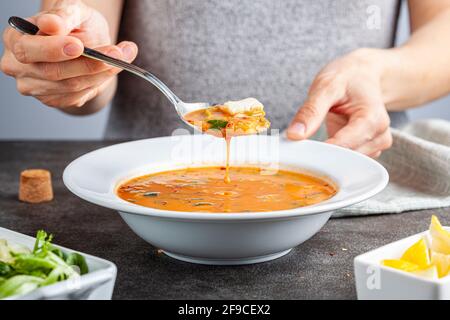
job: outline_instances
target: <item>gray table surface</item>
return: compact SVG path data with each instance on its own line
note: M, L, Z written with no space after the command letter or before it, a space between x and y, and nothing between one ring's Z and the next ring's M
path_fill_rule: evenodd
M113 143L103 142L0 142L0 226L33 236L39 228L55 234L55 243L113 261L119 267L114 295L115 299L356 299L353 270L353 257L388 243L427 229L431 214L437 214L443 224L450 225L450 208L388 215L335 219L330 220L319 233L286 256L271 262L247 266L229 267L205 266L180 262L158 253L156 249L135 235L114 211L88 203L71 194L63 185L62 172L67 164L82 154ZM47 168L52 172L55 197L51 203L35 205L22 203L17 200L19 173L26 168Z

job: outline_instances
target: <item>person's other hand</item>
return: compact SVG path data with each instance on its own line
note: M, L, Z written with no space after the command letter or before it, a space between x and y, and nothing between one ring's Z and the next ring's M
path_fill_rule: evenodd
M39 36L24 35L11 28L7 28L3 35L5 50L0 62L0 70L16 79L18 91L24 95L35 97L48 106L60 108L80 107L101 93L121 70L82 56L84 46L93 48L107 55L130 62L135 59L138 49L133 42L122 42L117 45L112 45L107 21L101 13L77 0L58 0L49 11L39 13L27 19L37 25L40 30Z
M390 120L383 101L379 74L375 60L368 58L368 50L360 49L330 63L317 75L310 88L306 102L299 110L288 129L287 136L293 140L300 140L308 138L318 130L322 122L325 121L329 137L326 142L352 149L372 157L378 157L382 151L388 149L392 144L392 138L389 127Z

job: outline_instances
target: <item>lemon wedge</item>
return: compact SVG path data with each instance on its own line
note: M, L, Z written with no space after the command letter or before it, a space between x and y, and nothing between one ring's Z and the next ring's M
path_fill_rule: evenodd
M450 274L450 232L444 229L436 216L432 215L429 233L431 240L431 245L429 249L425 236L423 237L404 252L400 259L383 260L382 265L430 279L436 279L444 277Z
M387 260L383 260L382 263L385 266L400 270L407 272L419 271L420 267L416 264L404 260L398 259L389 259Z
M431 220L430 229L429 229L431 237L431 250L438 253L445 254L450 254L450 232L444 229L440 223L437 217L433 215Z
M432 265L428 267L428 268L416 270L417 271L412 271L412 273L418 276L429 279L437 279L439 278L439 274L438 269L435 265Z
M409 248L407 250L402 256L401 259L402 260L418 265L420 269L426 268L430 265L431 261L429 251L426 242L424 238L421 238L419 241L414 244Z
M432 252L431 257L432 264L436 266L437 268L439 279L448 275L450 270L450 255L448 255L436 252Z
M384 260L382 263L383 265L399 270L417 275L417 276L429 279L439 279L439 272L437 266L433 265L429 265L424 268L421 268L416 264L400 259L393 259L389 260Z

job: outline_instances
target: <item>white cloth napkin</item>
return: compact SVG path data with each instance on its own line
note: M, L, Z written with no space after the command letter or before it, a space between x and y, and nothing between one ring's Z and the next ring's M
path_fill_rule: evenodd
M352 216L387 213L396 213L413 210L429 209L450 206L450 122L442 120L432 119L419 121L409 124L400 130L392 129L393 139L393 146L380 157L379 162L389 171L390 181L386 189L376 196L363 202L335 212L334 217Z

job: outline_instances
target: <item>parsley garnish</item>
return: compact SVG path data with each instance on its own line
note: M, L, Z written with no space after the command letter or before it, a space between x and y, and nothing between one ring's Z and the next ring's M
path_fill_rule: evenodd
M226 127L228 123L228 121L222 120L210 120L208 121L207 121L209 125L210 123L210 129L213 129L220 130Z

